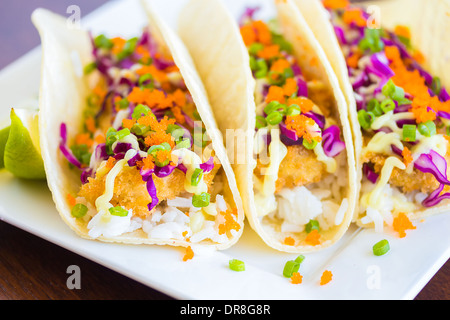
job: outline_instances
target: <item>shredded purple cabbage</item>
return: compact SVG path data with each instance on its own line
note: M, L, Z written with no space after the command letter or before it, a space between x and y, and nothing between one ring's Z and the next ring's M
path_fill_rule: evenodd
M211 156L207 161L201 164L200 165L200 169L202 169L204 173L209 173L214 167L214 157Z
M69 162L73 165L80 169L82 168L82 165L80 161L74 156L72 152L67 146L67 130L66 125L65 123L61 123L60 128L60 135L61 139L60 141L59 148L62 153Z
M328 128L324 130L322 135L323 149L325 154L329 157L334 157L340 154L345 148L345 144L340 138L340 129L337 125L333 125Z
M146 182L146 187L149 194L152 200L150 204L148 204L148 210L150 211L158 204L159 200L157 196L157 192L156 187L153 180L151 174Z

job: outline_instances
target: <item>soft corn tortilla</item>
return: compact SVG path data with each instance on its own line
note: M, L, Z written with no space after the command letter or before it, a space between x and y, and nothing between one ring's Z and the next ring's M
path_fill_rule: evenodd
M263 222L258 216L258 209L255 205L252 178L255 163L253 157L253 137L255 125L255 102L253 97L255 84L249 65L249 56L240 34L237 22L218 0L191 0L182 11L179 22L179 34L189 50L209 95L212 108L220 130L228 139L227 129L239 131L232 143L239 144L233 148L228 148L230 142L227 138L227 149L235 171L239 189L241 193L247 218L251 226L268 246L283 252L303 252L316 251L329 246L339 240L348 228L351 221L356 200L356 182L354 156L351 132L347 116L346 102L335 75L324 54L297 8L289 1L277 1L278 16L285 38L292 44L303 73L308 77L322 80L332 91L336 100L336 111L339 115L346 146L348 165L348 192L346 196L349 203L343 222L322 235L323 242L318 246L295 245L286 245L278 223ZM305 239L307 232L297 233L295 239L298 244ZM319 63L309 64L313 59L317 59Z
M32 15L32 21L40 33L42 44L42 72L41 76L39 122L41 150L47 176L47 182L57 209L62 219L80 236L84 238L89 238L87 224L71 216L71 208L67 200L67 194L77 194L81 185L79 173L70 169L59 149L60 136L59 129L61 123L66 122L68 133L68 140L72 140L82 125L82 117L88 92L88 87L83 72L83 66L92 61L91 43L87 30L67 28L66 19L44 9L36 9ZM244 216L241 199L237 187L234 175L212 115L207 97L193 65L187 52L181 42L169 28L158 19L150 7L146 6L151 34L172 54L175 63L180 70L210 137L215 154L220 161L225 173L224 180L224 196L227 202L237 207L238 215L238 221L241 227L234 237L227 242L219 244L208 241L204 241L197 243L220 249L228 248L236 242L242 233ZM194 244L185 241L172 239L152 239L140 229L133 232L110 238L102 236L95 239L106 242L116 242L132 244L152 244L182 246L186 247Z
M380 1L366 4L375 4L380 11L381 26L387 29L392 29L399 24L408 26L411 31L411 41L421 52L425 58L424 68L440 78L444 87L450 87L450 43L447 32L450 27L450 0L435 0L431 1L417 0L412 6L409 0L395 0L393 1ZM348 76L347 66L332 24L329 19L329 15L320 0L293 0L301 11L320 44L323 48L336 74L347 101L354 140L358 183L358 194L361 185L362 173L362 166L361 157L363 140L356 110L356 102L354 98L352 86ZM444 200L437 206L430 208L408 213L409 219L418 219L450 210L450 200ZM361 227L373 227L373 223L363 225L358 216L358 205L357 203L354 219Z

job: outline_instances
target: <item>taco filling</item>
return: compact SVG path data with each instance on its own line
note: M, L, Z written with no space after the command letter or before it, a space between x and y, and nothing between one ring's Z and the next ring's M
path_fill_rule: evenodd
M278 32L277 21L273 20L267 23L253 18L257 9L247 9L240 21L240 31L250 56L250 66L256 83L254 95L256 107L256 123L254 139L254 151L256 163L253 173L255 200L259 218L268 221L276 221L285 237L292 233L304 232L318 234L318 237L306 237L306 244L313 245L321 243L320 235L324 231L341 224L349 202L345 197L347 185L347 167L345 145L342 138L338 112L333 109L334 97L322 81L315 79L306 79L294 54L292 45Z
M185 240L194 243L205 240L220 243L227 242L241 227L237 220L236 208L225 200L223 193L226 180L220 163L215 155L200 116L179 70L171 57L157 45L149 32L145 31L139 38L124 39L119 37L111 38L101 35L92 39L94 61L84 68L86 79L92 89L87 101L82 128L73 141L68 141L67 125L61 122L60 131L61 137L60 150L67 159L70 166L79 171L82 184L77 195L67 195L71 201L73 216L86 223L91 238L117 236L140 229L153 239Z
M359 8L349 6L348 1L325 1L324 5L328 10L339 42L347 63L349 77L352 85L357 106L357 116L362 134L363 144L360 160L362 164L363 175L359 212L362 223L374 223L376 229L381 231L384 223L392 225L394 219L401 213L408 213L436 206L445 199L450 198L449 186L450 182L447 177L447 163L449 155L450 96L440 82L439 78L429 74L421 65L424 61L423 55L412 46L409 29L404 26L397 26L393 31L367 28L369 15Z

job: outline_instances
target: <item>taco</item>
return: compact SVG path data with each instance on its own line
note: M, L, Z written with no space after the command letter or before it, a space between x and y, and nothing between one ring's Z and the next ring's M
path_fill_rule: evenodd
M43 9L37 9L31 17L41 36L43 55L39 113L41 146L48 184L61 217L81 237L108 242L185 246L203 245L223 249L235 243L242 233L244 214L234 175L210 109L208 100L187 52L175 34L147 7L150 25L137 37L126 39L119 37L110 38L102 34L94 36L84 30L66 27L66 19Z
M445 14L450 8L449 3L435 1L433 6L424 1L410 8L394 6L404 2L391 2L389 11L378 7L381 25L375 21L376 15L367 13L361 8L349 5L349 1L295 1L306 17L315 16L308 21L328 56L339 79L350 108L349 113L354 135L356 161L359 179L359 203L354 218L360 226L373 227L381 233L386 225L399 230L403 227L413 227L410 220L446 211L450 208L450 196L447 163L450 158L449 154L450 96L447 91L450 67L443 54L449 42L447 38L439 40L438 33L435 40L429 40L433 21L444 27L450 23ZM402 16L404 25L395 25L391 14L401 8L407 8ZM442 51L435 47L436 42L442 46ZM414 46L414 40L421 44L420 48ZM434 70L433 74L428 73L430 69ZM383 26L389 23L389 29ZM424 19L417 23L419 17Z
M345 100L336 78L321 49L297 8L289 1L276 1L277 13L275 20L264 21L256 19L257 8L247 8L239 21L235 20L218 0L191 0L183 10L179 22L179 33L189 50L207 90L215 117L226 140L227 151L234 167L247 218L251 226L268 246L284 252L302 252L315 251L330 246L341 238L350 224L356 199L356 180L353 147Z

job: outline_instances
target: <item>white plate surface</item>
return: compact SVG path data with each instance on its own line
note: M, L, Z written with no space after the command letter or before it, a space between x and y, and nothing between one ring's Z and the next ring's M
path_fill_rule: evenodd
M0 174L0 219L96 262L175 298L180 299L225 299L229 300L288 299L413 299L450 256L450 214L441 214L416 223L416 230L408 230L405 239L393 234L378 234L373 231L352 227L336 245L322 252L307 254L300 271L303 276L303 284L295 285L281 275L286 260L294 259L297 255L278 252L267 247L246 223L243 235L239 242L231 248L220 252L203 252L186 262L181 261L185 251L179 248L156 246L138 246L102 243L78 238L61 220L56 210L46 183L19 180L3 170ZM35 99L38 93L40 69L40 48L38 47L0 72L0 119L8 118L10 107L29 106L34 104L25 98ZM95 33L105 33L109 35L136 36L145 24L145 18L136 1L114 1L103 6L88 16L81 19L82 27L90 29ZM157 10L171 25L175 25L177 14L185 0L157 1ZM372 245L385 237L390 241L391 252L378 258L372 254ZM246 6L256 1L226 0L226 4L237 17ZM233 272L228 267L228 261L234 258L242 260L246 263L246 272ZM333 274L333 281L323 287L318 284L323 270L330 270ZM270 17L270 7L264 7L262 13ZM257 1L258 4L266 4L271 1Z

